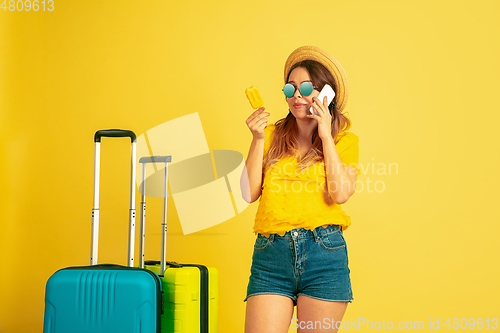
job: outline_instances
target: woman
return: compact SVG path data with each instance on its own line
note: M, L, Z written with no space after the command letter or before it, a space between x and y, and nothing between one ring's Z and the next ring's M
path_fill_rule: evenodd
M310 46L303 46L292 52L285 64L285 93L289 111L286 117L269 126L267 118L270 114L259 108L246 121L253 137L242 180L243 197L248 203L255 202L262 194L255 220L254 231L257 235L253 253L251 273L247 291L245 333L254 333L288 332L288 327L297 328L299 332L336 332L340 325L348 303L353 301L349 274L347 250L342 231L350 226L350 219L339 206L353 196L358 171L357 167L359 151L357 136L347 131L350 127L350 120L342 113L347 99L347 83L344 71L338 62L323 50ZM329 84L336 93L333 101L329 106L326 98L321 101L316 98L325 84ZM295 304L297 308L297 318L292 319ZM317 111L317 115L310 112L311 106Z

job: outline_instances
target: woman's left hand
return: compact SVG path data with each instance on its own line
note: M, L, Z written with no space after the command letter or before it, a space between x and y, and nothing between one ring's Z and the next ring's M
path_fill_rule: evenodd
M312 114L308 114L307 117L316 119L318 123L318 133L319 137L323 140L332 136L331 133L331 123L332 117L329 111L327 101L327 97L325 96L322 104L317 97L313 97L313 103L312 105L319 115Z

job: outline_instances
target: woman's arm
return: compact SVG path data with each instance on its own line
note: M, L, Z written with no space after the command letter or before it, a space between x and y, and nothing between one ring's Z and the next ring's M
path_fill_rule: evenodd
M331 133L332 123L332 117L328 108L328 103L326 95L322 102L316 97L313 98L314 101L313 106L319 115L308 114L307 117L316 119L318 123L318 134L322 141L327 187L328 192L331 198L338 204L342 204L346 202L355 191L357 169L350 166L346 167L343 164L338 153Z
M264 149L266 135L265 130L268 123L267 117L271 114L264 112L265 108L261 107L251 114L246 121L247 125L252 133L253 137L248 156L240 180L240 186L243 198L247 203L252 203L260 197L262 190L262 169Z
M346 202L355 191L356 178L357 170L351 166L344 166L340 158L334 143L333 136L329 138L323 139L323 152L324 156L327 182L327 187L329 194L337 204L342 204Z

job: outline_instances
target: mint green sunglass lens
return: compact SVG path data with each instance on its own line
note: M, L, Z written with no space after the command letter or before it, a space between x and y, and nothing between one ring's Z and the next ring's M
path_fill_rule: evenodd
M295 88L292 84L288 83L284 85L283 91L285 95L285 96L289 98L293 96L295 92Z
M311 95L313 91L313 87L311 83L309 82L303 82L300 87L300 91L303 96L307 96Z

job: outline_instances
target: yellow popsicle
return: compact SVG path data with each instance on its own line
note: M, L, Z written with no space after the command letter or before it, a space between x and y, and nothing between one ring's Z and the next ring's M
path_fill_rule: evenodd
M246 89L245 92L246 96L251 104L252 108L256 109L260 107L264 104L263 100L256 86L252 85L252 86Z

